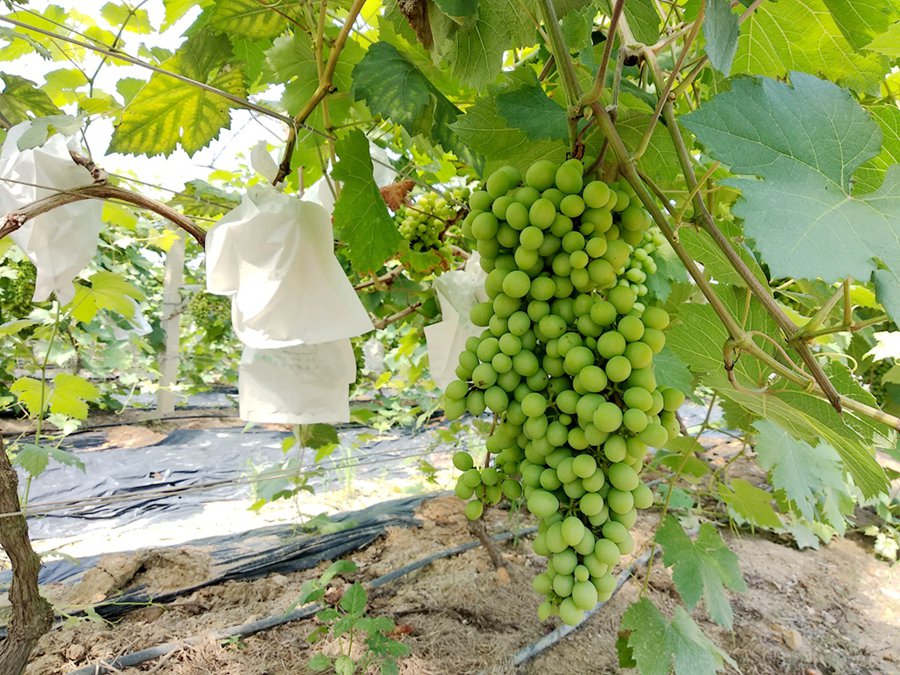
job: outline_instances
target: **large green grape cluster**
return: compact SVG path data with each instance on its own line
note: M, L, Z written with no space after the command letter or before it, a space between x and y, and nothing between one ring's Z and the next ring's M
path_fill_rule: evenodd
M32 310L34 305L32 300L35 290L36 270L33 264L27 259L16 261L8 259L3 262L4 270L3 275L0 279L0 290L2 290L2 302L0 302L0 321L6 321L26 317Z
M429 191L422 194L411 204L401 206L396 215L399 232L410 243L410 248L417 251L440 250L444 247L444 234L448 227L458 220L460 210L469 196L469 189L464 187L455 187L448 191L448 198L438 193Z
M652 505L652 492L638 477L649 446L660 446L679 432L675 412L685 397L679 390L657 386L652 357L663 348L669 317L663 309L638 302L633 288L618 284L650 225L650 218L627 188L584 179L582 162L572 159L560 165L538 160L522 175L512 167L499 168L470 199L471 209L462 230L475 239L486 275L485 290L490 300L473 307L471 320L486 330L467 341L456 371L458 378L445 390L445 413L450 419L491 410L498 418L486 443L490 465L476 469L468 452L456 453L453 464L462 471L455 493L467 501L466 514L475 520L486 505L524 495L529 511L541 520L533 550L548 558L547 570L534 579L534 588L546 598L537 611L541 619L558 614L565 623L575 624L599 601L609 598L616 584L612 571L620 558L635 546L629 531L636 519L636 510Z

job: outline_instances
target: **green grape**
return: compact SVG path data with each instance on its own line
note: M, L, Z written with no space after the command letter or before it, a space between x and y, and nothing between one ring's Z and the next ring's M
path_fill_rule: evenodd
M648 286L657 266L653 255L664 240L628 186L587 179L579 159L559 164L544 160L532 164L523 174L507 166L489 175L484 190L472 191L463 230L481 254L486 276L484 291L491 300L473 307L470 320L487 331L468 341L457 366L458 381L448 386L444 398L448 417L490 411L497 416L486 444L491 462L482 470L475 469L468 454L455 461L463 471L455 491L480 518L484 506L521 497L540 523L533 551L548 558L547 571L534 578L534 589L546 597L538 611L541 619L557 614L568 623L577 622L602 599L608 598L615 586L614 568L620 557L635 548L629 529L636 525L637 509L652 507L653 493L640 481L639 472L650 447L662 447L679 428L674 412L684 398L676 389L657 387L652 359L664 348L668 314L650 302ZM437 210L433 215L443 219L449 212Z

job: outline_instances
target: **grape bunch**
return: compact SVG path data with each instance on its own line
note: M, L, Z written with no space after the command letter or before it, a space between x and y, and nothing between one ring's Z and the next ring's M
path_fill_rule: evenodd
M4 273L0 280L0 290L2 290L2 302L0 302L0 323L28 316L32 310L34 305L32 298L35 290L36 270L33 264L27 258L17 262L8 258L4 263Z
M449 419L490 410L498 417L486 444L490 464L478 469L467 451L454 454L453 463L461 472L455 494L467 501L466 516L479 519L485 506L524 496L529 511L539 519L539 532L533 544L535 552L548 558L547 570L534 579L534 589L546 597L537 612L541 619L557 614L567 624L579 623L585 612L612 595L616 582L612 572L621 557L635 546L629 530L636 521L636 510L652 506L652 492L638 477L649 446L661 446L679 430L675 412L685 398L679 390L657 386L652 359L664 346L669 317L663 309L638 302L633 283L620 285L645 238L651 219L628 188L584 179L582 162L572 159L560 165L544 160L532 164L523 176L510 166L489 175L484 190L473 191L462 231L475 239L486 275L485 290L490 300L473 307L471 321L486 330L467 341L456 371L457 379L448 385L443 401Z
M185 312L197 328L203 332L207 338L212 340L217 339L224 335L231 328L231 299L226 296L212 294L202 290L193 294L186 304Z
M445 231L458 220L462 206L469 197L469 189L465 187L455 187L448 191L449 200L442 195L431 191L423 193L413 203L402 205L396 214L399 232L409 243L411 249L416 251L441 250L445 249L444 238Z

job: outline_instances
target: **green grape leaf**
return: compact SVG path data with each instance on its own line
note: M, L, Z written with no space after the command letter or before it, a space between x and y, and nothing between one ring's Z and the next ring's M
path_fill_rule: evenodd
M361 131L355 129L334 144L339 160L332 172L333 178L342 181L343 185L334 209L334 221L338 236L348 244L350 260L354 270L361 274L376 270L398 250L402 238L373 179L373 168L367 139Z
M429 81L427 77L394 46L382 41L370 46L365 55L354 68L352 73L353 83L351 90L356 100L364 100L371 111L404 127L411 136L421 134L439 144L447 151L455 153L459 158L471 164L477 164L479 160L460 139L450 126L462 112L452 103Z
M891 7L895 0L823 0L831 15L841 32L853 49L857 51L869 44L875 37L884 33L888 28L891 22L895 18L895 9Z
M28 443L23 443L16 446L15 464L19 466L33 478L39 476L45 471L49 461L50 447Z
M209 16L209 24L217 30L230 36L254 40L276 38L286 30L288 22L284 15L284 10L276 11L274 7L267 3L262 3L257 0L217 0Z
M73 452L70 452L57 447L50 446L49 456L57 462L66 466L72 466L84 471L86 467L83 461L76 456Z
M20 405L24 406L31 418L42 416L48 405L51 391L49 386L39 380L27 376L18 378L9 388L11 393L15 394Z
M362 585L358 583L354 583L346 589L339 603L341 608L346 612L351 615L363 613L365 609L367 600L367 595L365 590Z
M734 479L729 484L719 483L717 488L720 499L727 506L734 516L755 526L776 530L782 528L782 522L771 503L773 498L770 493L757 487L743 479Z
M77 282L75 284L75 296L71 304L72 317L83 323L87 323L93 320L99 311L106 310L115 312L126 318L133 318L135 310L135 301L140 301L144 299L144 294L135 286L117 274L106 271L98 271L91 276L89 287Z
M434 0L434 4L445 14L451 17L469 17L475 14L478 8L478 0Z
M102 17L111 25L115 27L122 27L127 31L139 34L148 34L152 32L153 28L150 22L148 11L145 9L137 9L128 7L123 4L119 4L108 2L100 10Z
M638 166L649 175L654 176L654 180L662 187L672 187L681 184L677 153L664 126L655 123L647 148L637 162ZM637 148L651 121L652 115L628 109L621 109L615 125L628 148ZM599 146L602 142L601 134L596 134L597 148L595 152L599 152ZM587 146L592 149L594 144L589 141Z
M655 539L664 549L663 562L673 568L673 581L687 608L691 611L703 598L709 617L730 631L733 621L733 614L725 589L741 592L747 590L738 565L737 556L727 547L714 527L707 523L701 524L697 538L694 542L686 534L677 519L669 515L657 531Z
M114 132L109 151L138 155L171 154L179 144L188 155L192 155L218 137L220 130L229 125L231 102L219 95L159 73L155 73L127 105ZM242 66L229 62L232 52L228 37L203 32L188 39L173 57L162 64L164 68L240 97L246 96Z
M714 242L708 233L698 228L684 227L679 230L679 239L694 259L702 263L706 272L719 283L737 286L745 286L743 279L734 268L720 248ZM753 273L756 278L764 287L768 287L768 281L764 272L747 246L740 242L742 231L740 225L732 221L719 220L717 224L741 259Z
M568 130L566 112L562 107L548 97L539 83L535 82L534 86L524 87L501 93L496 98L498 110L511 127L521 129L531 140L554 139L564 140L568 138Z
M669 622L649 599L644 598L633 604L624 612L621 625L623 629L631 631L628 641L632 656L641 675L668 675L674 670L675 675L712 675L723 669L726 663L736 669L735 662L707 638L682 607L676 607L673 619Z
M729 74L737 48L740 29L737 15L731 9L731 4L729 0L706 0L705 15L703 25L704 37L706 41L706 52L711 64L720 72L725 75Z
M741 386L737 389L728 379L723 367L723 348L729 336L711 306L688 303L680 308L676 320L668 330L667 344L705 384L712 387L723 397L737 404L758 417L772 420L787 430L792 436L813 444L822 439L837 451L856 484L867 498L884 492L887 482L884 471L875 459L872 444L871 426L852 410L845 410L841 416L826 401L796 385L786 383L761 395L752 391L766 385L769 372L766 366L747 355L743 355L734 366L733 375ZM763 308L755 301L750 303L750 310L744 325L746 330L777 336L777 330ZM733 316L742 316L746 300L745 291L736 288L720 289L719 294ZM768 350L769 346L763 343L762 348Z
M54 377L52 392L50 396L49 407L51 412L82 420L87 419L88 413L87 402L96 401L100 398L100 393L97 387L82 377L65 373L60 373Z
M893 104L869 106L866 110L877 123L882 133L882 145L881 150L877 155L866 161L859 167L854 175L853 186L853 191L855 195L869 193L877 189L881 185L888 170L891 166L900 163L900 110Z
M866 49L879 53L892 59L900 58L900 22L895 22L883 33L874 38L866 47Z
M273 81L285 84L281 100L283 107L289 111L299 111L314 94L318 86L318 73L313 42L309 35L299 31L292 36L286 35L276 38L266 53L267 76ZM356 40L348 40L341 51L332 77L333 95L328 96L329 110L333 125L347 117L353 102L351 96L341 95L350 92L352 85L352 70L365 54ZM318 106L305 124L324 129L322 106ZM323 47L323 58L327 61L330 56L330 48ZM312 146L312 142L321 142L314 134L306 144ZM329 29L325 31L328 37L334 37L334 31Z
M623 7L623 13L627 19L632 32L637 40L647 45L652 45L659 39L660 33L659 27L660 23L660 18L653 0L628 0Z
M13 125L29 120L33 116L40 117L50 115L64 115L63 111L54 104L47 93L38 88L34 82L19 76L7 73L0 73L0 77L4 83L4 89L0 97L0 113Z
M307 663L309 670L313 672L322 672L330 668L332 664L330 657L325 654L320 652L312 656Z
M573 8L564 14L557 8L557 14L561 19L561 28L565 41L571 52L578 53L591 47L592 41L593 23L597 13L597 7L591 2L587 2L583 8Z
M659 386L673 387L687 393L693 392L693 378L686 364L670 349L666 347L653 358L653 365L656 379Z
M331 424L317 423L319 424L302 425L300 433L300 441L303 447L315 449L337 444L339 440L336 428Z
M760 463L770 474L773 487L784 492L787 498L803 517L810 521L823 520L840 531L844 529L844 519L840 507L841 500L849 498L844 482L841 461L836 451L826 443L822 442L815 447L801 440L795 439L781 427L768 420L759 420L754 425L757 432L756 452Z
M874 277L883 292L878 298L892 316L900 318L900 288L893 285L895 278L882 269L900 271L900 167L892 167L878 191L858 197L850 195L852 173L864 162L877 154L882 143L878 126L848 92L831 83L806 74L794 72L791 86L766 78L745 78L734 81L731 92L720 94L681 120L717 159L729 164L733 173L754 178L735 178L726 182L742 190L742 197L732 211L744 219L746 235L753 239L775 277L821 278L830 284L849 276L859 279Z
M742 27L731 74L746 73L782 77L795 70L821 74L834 81L860 91L878 94L884 74L888 70L886 60L877 54L855 54L822 0L780 0L776 2L763 2Z
M507 163L523 171L533 162L543 158L561 162L565 157L566 144L557 140L530 140L524 131L510 126L498 109L497 96L522 86L530 86L532 74L513 73L500 85L490 88L488 93L477 98L475 103L451 126L461 139L475 152L485 157L484 176Z
M441 11L429 11L429 19L434 39L435 56L464 84L474 87L481 87L494 80L501 69L504 53L511 48L530 46L536 42L536 31L531 17L537 15L533 0L477 0L478 11L462 24Z

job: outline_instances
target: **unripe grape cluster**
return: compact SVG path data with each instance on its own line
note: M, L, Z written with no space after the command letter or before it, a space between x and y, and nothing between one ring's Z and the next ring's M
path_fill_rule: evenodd
M201 290L192 295L186 305L185 312L195 326L204 332L208 338L216 338L227 332L231 325L231 299L226 296L212 294Z
M533 544L535 552L548 558L547 570L534 579L534 589L546 597L537 612L541 619L557 614L567 624L579 623L585 612L612 595L616 583L613 571L620 557L632 551L634 544L629 531L636 519L636 510L652 506L652 491L638 477L649 446L661 446L679 430L675 412L685 397L679 390L657 386L652 357L663 348L669 317L663 309L638 302L633 286L620 284L647 232L651 218L626 188L584 178L582 162L572 159L560 165L542 160L531 165L523 176L513 167L503 167L489 176L484 189L473 192L462 231L475 240L486 273L485 290L490 300L473 307L471 319L484 333L467 341L453 381L445 390L445 413L451 419L490 410L498 417L486 444L488 459L485 468L476 468L469 452L456 452L453 464L462 471L456 490L470 519L480 518L484 506L523 496L529 511L539 519L539 532Z
M435 192L426 192L419 196L413 203L401 206L396 215L399 233L409 242L411 249L416 251L441 250L444 246L444 232L458 220L460 211L469 195L469 189L464 187L454 187L447 192L449 198Z
M32 311L34 304L32 299L35 292L36 270L33 264L28 260L14 261L8 258L3 264L5 269L4 274L0 281L0 290L2 290L2 302L0 302L0 321L6 321L26 317Z

